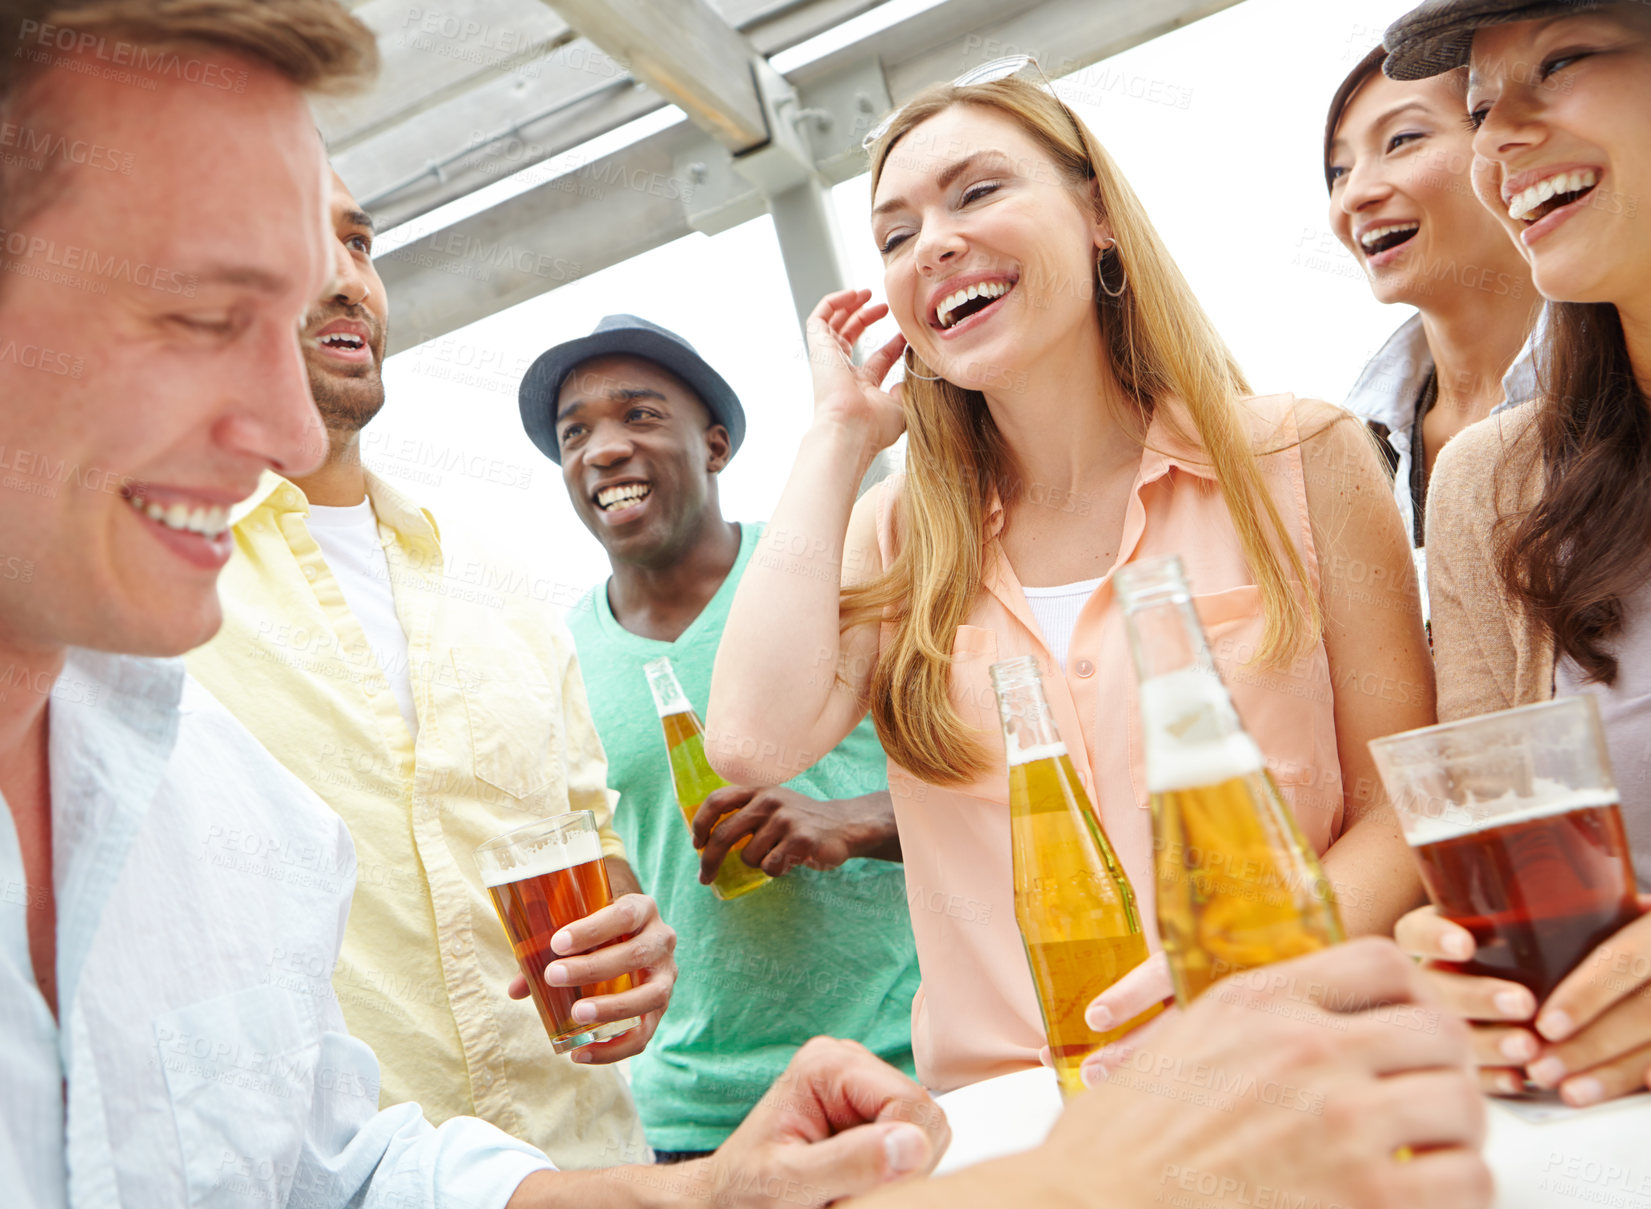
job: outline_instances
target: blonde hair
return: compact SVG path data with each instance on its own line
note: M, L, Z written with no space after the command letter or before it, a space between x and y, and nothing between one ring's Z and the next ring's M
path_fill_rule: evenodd
M973 86L936 85L910 100L872 149L872 193L893 147L914 127L954 105L967 104L1003 113L1023 127L1055 162L1086 206L1098 203L1116 238L1115 255L1105 259L1107 291L1123 290L1116 299L1096 289L1097 317L1116 379L1139 412L1142 439L1161 399L1182 400L1195 433L1187 434L1171 411L1160 417L1172 435L1193 442L1206 453L1261 594L1266 623L1257 661L1281 663L1322 634L1317 595L1297 596L1290 579L1310 585L1308 573L1262 477L1252 439L1236 400L1251 393L1241 370L1208 319L1122 174L1088 129L1051 93L1022 79L1012 78ZM994 489L1007 504L1018 492L1006 448L980 393L910 375L903 390L908 439L904 485L896 505L899 547L884 575L841 593L843 627L878 619L893 626L872 672L869 707L888 756L918 778L934 784L965 783L985 771L987 755L951 704L949 687L954 638L983 585L988 508ZM1123 280L1111 275L1114 258Z

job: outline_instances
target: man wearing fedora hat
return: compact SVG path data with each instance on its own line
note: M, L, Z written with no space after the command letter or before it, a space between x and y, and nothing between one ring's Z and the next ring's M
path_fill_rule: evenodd
M569 613L594 719L608 758L610 786L621 793L614 822L642 884L677 932L681 967L671 1007L649 1049L632 1062L633 1086L650 1145L667 1161L719 1146L782 1068L792 1048L816 1032L855 1038L896 1066L911 1071L909 1016L918 973L882 750L868 721L785 787L728 787L708 797L689 834L679 811L643 663L668 655L690 701L704 715L713 661L734 592L763 526L730 522L721 515L717 479L743 441L747 421L730 384L680 336L632 315L605 317L590 335L553 346L532 365L520 388L521 413L528 436L561 468L574 509L608 554L613 573ZM732 846L748 836L742 859L781 880L738 898L720 902L707 884ZM799 674L815 670L799 651Z

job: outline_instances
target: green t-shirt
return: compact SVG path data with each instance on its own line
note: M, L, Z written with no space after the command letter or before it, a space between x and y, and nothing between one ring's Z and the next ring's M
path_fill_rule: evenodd
M757 890L725 903L698 881L699 859L673 791L661 727L643 669L648 659L669 656L688 699L704 719L714 658L739 580L759 539L762 527L745 524L735 567L705 609L674 643L660 642L629 633L612 616L604 583L589 593L568 613L593 717L609 762L609 785L621 794L613 820L636 874L678 936L679 979L659 1029L644 1053L631 1060L633 1090L649 1143L657 1150L706 1150L721 1145L783 1069L799 1045L817 1033L852 1039L911 1074L910 1010L919 974L900 864L856 858L832 873L800 868ZM887 788L887 759L867 718L839 746L786 786L818 800L853 797Z

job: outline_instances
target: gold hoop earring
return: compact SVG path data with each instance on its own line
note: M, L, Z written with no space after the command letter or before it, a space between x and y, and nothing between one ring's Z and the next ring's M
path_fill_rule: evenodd
M1097 262L1097 278L1099 291L1113 299L1121 298L1127 290L1128 286L1127 272L1121 264L1121 257L1116 251L1117 243L1116 239L1110 239L1107 247L1103 250L1101 258ZM1118 260L1121 280L1121 284L1115 292L1106 286L1104 266L1109 252Z
M908 376L931 382L944 380L943 375L928 376L917 372L911 366L911 351L908 345L903 358L903 368Z

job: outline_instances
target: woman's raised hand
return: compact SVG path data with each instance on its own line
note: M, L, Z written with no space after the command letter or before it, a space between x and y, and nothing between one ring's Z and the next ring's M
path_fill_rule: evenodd
M853 347L866 330L889 312L886 304L870 302L870 290L844 290L827 295L810 314L807 324L807 340L815 397L815 419L843 425L867 439L877 451L892 445L905 430L905 419L899 397L901 385L885 392L881 384L905 348L905 338L898 334L871 354L862 366L852 364Z

